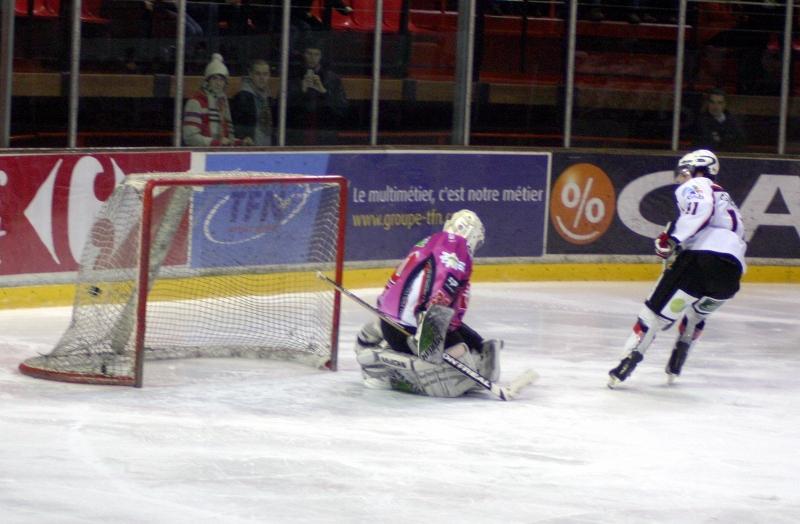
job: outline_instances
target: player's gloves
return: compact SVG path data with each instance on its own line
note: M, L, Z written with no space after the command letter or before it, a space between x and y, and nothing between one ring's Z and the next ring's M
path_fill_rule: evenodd
M664 259L668 259L675 251L678 245L678 241L674 237L670 236L665 232L662 232L655 240L655 254Z

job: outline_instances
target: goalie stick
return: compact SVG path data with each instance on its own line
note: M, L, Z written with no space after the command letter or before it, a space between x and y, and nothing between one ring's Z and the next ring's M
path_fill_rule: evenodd
M506 386L501 386L493 382L475 370L445 352L442 357L445 362L463 374L501 399L507 401L513 398L525 387L531 384L538 378L538 374L531 368L525 371ZM362 307L386 322L403 334L407 336L411 335L406 328L350 291L340 285L318 270L317 277L330 285Z

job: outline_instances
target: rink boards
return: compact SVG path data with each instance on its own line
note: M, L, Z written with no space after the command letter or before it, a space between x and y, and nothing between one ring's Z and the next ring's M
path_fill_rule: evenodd
M379 287L411 244L440 228L450 213L466 207L479 213L487 228L487 242L478 254L475 281L573 280L651 280L661 272L652 255L652 240L674 214L671 183L676 154L505 151L464 149L428 150L364 150L319 152L272 151L268 152L207 153L186 151L56 153L0 156L0 294L0 308L70 304L78 257L87 239L94 215L115 185L128 173L162 171L263 171L343 175L349 180L345 256L345 283L352 287ZM791 160L722 157L720 181L743 212L747 229L749 271L744 280L754 282L800 282L800 162Z

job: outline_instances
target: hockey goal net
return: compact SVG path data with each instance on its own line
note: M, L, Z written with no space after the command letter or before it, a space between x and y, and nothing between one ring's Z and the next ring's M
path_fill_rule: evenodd
M97 216L81 256L72 321L51 353L34 357L19 364L22 372L36 377L72 382L142 386L144 360L198 357L231 357L278 358L336 370L339 295L316 276L319 271L340 282L342 269L347 181L341 177L232 172L228 173L181 173L129 175L115 190Z

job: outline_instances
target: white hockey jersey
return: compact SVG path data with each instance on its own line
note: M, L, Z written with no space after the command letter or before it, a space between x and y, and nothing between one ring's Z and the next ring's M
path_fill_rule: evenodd
M745 258L746 245L744 225L739 210L727 192L708 178L698 177L689 180L678 187L675 193L680 215L673 225L670 235L679 241L682 248L686 250L708 251L733 255L742 264L743 273L746 269Z

